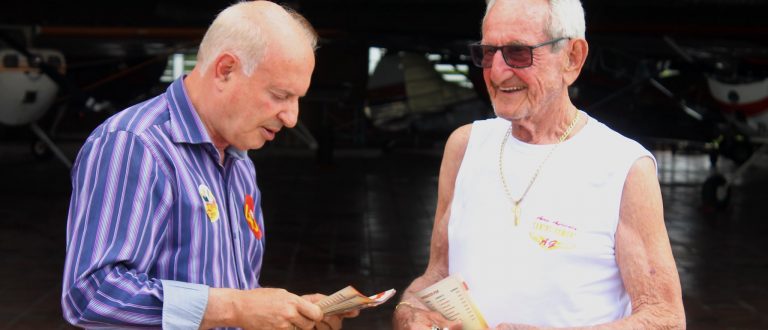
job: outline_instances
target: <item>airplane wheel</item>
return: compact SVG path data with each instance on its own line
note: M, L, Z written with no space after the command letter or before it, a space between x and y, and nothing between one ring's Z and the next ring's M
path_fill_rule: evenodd
M45 160L49 159L52 155L52 152L44 142L40 140L35 140L31 145L31 149L32 153L35 157L36 158L41 160Z
M711 207L717 209L723 209L728 206L730 199L730 187L725 177L720 174L713 174L706 179L702 186L701 197L702 195L702 201L706 207Z

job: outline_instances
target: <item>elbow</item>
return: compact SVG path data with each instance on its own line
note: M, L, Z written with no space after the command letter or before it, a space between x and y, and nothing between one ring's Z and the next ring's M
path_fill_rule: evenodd
M686 319L684 314L680 315L674 315L669 317L665 319L665 321L652 328L663 329L672 329L676 330L681 329L686 329Z
M673 303L671 309L668 314L669 314L669 329L686 329L687 325L686 323L686 319L684 307L682 300L683 299L679 299Z
M671 329L686 329L687 325L686 322L686 317L683 309L681 308L679 312L675 314L671 323L672 323Z
M62 313L64 319L70 324L74 326L81 327L86 326L85 322L83 318L83 314L84 306L79 306L78 302L83 300L76 299L74 294L70 291L65 290L62 295L61 301Z
M632 324L640 325L640 328L647 329L686 329L687 326L685 312L682 303L673 305L667 304L657 304L653 306L645 305L633 310L633 314L630 318L635 320Z
M93 321L93 315L90 315L91 311L90 306L93 294L79 289L77 284L68 285L65 281L61 299L62 316L67 322L74 326L82 328L86 328L94 326Z

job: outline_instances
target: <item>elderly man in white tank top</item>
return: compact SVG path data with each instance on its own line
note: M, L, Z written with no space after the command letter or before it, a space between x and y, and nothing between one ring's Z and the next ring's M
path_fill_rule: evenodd
M641 145L617 133L571 104L567 88L577 79L588 53L583 9L579 0L498 0L489 2L482 27L483 41L469 46L475 64L483 68L484 79L497 117L458 128L447 141L440 172L438 201L428 267L423 275L414 280L395 309L394 322L395 329L436 329L461 327L424 306L414 294L454 273L463 277L478 308L490 327L500 329L571 327L618 328L627 329L686 328L680 284L663 218L662 200L653 156Z

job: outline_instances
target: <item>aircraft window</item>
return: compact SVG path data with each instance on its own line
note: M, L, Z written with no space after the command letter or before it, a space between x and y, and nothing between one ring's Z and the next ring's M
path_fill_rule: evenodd
M370 47L369 50L369 68L368 72L370 77L372 75L377 65L381 59L386 53L386 48Z
M15 68L19 67L19 58L17 55L13 54L6 54L3 58L3 67L8 68Z

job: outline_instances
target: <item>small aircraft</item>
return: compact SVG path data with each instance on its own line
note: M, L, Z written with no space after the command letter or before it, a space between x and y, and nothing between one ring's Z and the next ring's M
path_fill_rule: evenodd
M51 77L62 77L66 71L66 63L62 53L52 49L29 49L22 53L13 49L0 49L0 110L0 123L12 126L28 126L40 141L33 144L33 150L41 154L46 147L67 167L71 169L72 163L44 130L36 123L51 107L59 92L59 84Z
M652 38L629 40L598 40L590 50L591 54L582 76L576 86L576 98L591 113L627 134L650 143L663 143L678 148L685 148L709 154L712 174L702 183L702 200L705 206L721 209L728 205L730 198L730 184L739 180L744 171L755 158L755 154L768 152L768 45L751 39L723 39L675 38L668 35L662 35ZM721 156L731 160L737 167L732 173L724 173L717 164ZM626 44L636 42L632 48Z
M124 106L157 91L152 89L160 84L159 79L166 67L170 56L175 52L182 52L192 44L188 41L201 30L166 30L112 29L100 32L68 27L21 26L0 26L0 124L7 126L28 126L36 139L31 145L33 154L39 158L46 158L52 154L69 169L73 163L55 142L60 126L74 113L79 115L75 120L82 121L83 130L90 130L108 115ZM147 41L159 36L165 39L154 43ZM135 44L141 44L137 51Z

